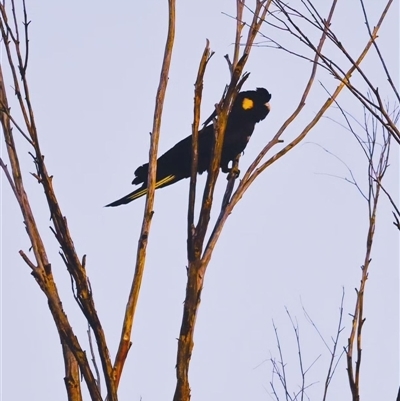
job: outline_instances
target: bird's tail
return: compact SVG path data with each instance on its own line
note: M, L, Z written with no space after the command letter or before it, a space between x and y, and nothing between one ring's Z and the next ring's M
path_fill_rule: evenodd
M142 186L134 191L118 200L111 203L105 206L106 207L113 207L125 204L127 204L134 200L147 194L147 186ZM156 182L155 187L155 189L172 184L180 179L177 180L175 175L170 175Z
M118 200L115 201L105 206L106 207L113 207L125 204L127 204L136 199L147 194L147 187L142 187L140 188L139 188L127 195Z

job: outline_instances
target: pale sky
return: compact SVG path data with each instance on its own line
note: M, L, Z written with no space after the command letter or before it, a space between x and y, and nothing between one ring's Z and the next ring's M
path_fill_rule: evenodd
M229 217L208 269L198 318L190 376L193 401L261 401L270 399L271 355L278 357L272 319L278 328L291 390L296 391L300 382L295 337L284 307L299 321L304 363L307 367L321 354L307 376L310 400L321 400L329 358L327 349L302 313L303 304L328 342L336 331L342 287L345 291L343 332L339 347L346 346L362 264L365 252L367 221L367 204L353 186L330 174L348 178L347 168L315 144L323 146L349 164L362 188L366 188L367 159L352 136L329 119L322 119L303 143L265 171L253 184ZM155 97L166 35L167 1L76 1L62 2L28 0L30 20L30 59L28 75L41 145L63 213L66 217L79 255L87 254L87 267L97 306L113 359L117 348L132 274L145 198L115 209L102 206L130 192L135 168L147 161ZM157 191L145 273L132 338L133 343L122 378L119 400L169 400L174 394L176 353L186 282L186 226L189 179ZM29 251L29 243L18 206L2 174L2 199L2 329L2 396L4 400L65 400L64 371L60 341L45 298L17 251ZM162 153L191 132L194 84L206 37L215 53L206 72L202 112L203 121L211 113L230 77L223 55L232 53L235 22L223 14L235 14L235 0L177 2L177 29L159 148ZM383 197L377 219L376 237L366 294L361 381L362 401L394 400L399 384L399 260L398 233L392 223L391 206ZM258 125L241 161L242 173L297 106L312 65L270 48L254 48L245 70L252 72L244 88L266 87L272 94L272 112ZM49 228L51 222L41 186L28 173L35 170L25 141L17 134L25 183L45 243L66 311L81 344L88 350L85 321L72 296L69 277ZM354 56L358 56L367 39L358 0L339 2L338 16L333 25ZM398 9L395 5L380 34L380 45L391 72L399 72ZM317 82L302 114L283 136L286 144L299 133L319 109L327 94ZM350 400L344 357L331 384L328 400ZM385 186L398 201L398 152L394 144ZM388 93L384 76L371 55L364 66L384 94ZM362 109L347 92L338 98L342 107L362 119ZM371 0L365 1L374 25L383 5ZM220 174L216 192L216 205L220 204L226 181ZM337 85L331 76L321 73L318 78L331 90ZM326 116L339 120L341 114L332 108ZM299 41L291 42L301 52ZM198 182L204 186L204 174Z

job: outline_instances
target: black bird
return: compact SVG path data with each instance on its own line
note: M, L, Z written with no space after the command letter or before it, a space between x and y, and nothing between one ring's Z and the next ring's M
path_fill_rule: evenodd
M237 155L243 152L253 132L256 123L264 119L268 114L270 110L269 102L272 95L264 88L258 88L254 91L245 91L238 93L229 115L225 133L220 166L224 174L229 172L228 164L235 159ZM170 185L182 179L190 177L191 173L192 151L192 134L181 141L157 159L156 189ZM206 122L206 126L199 131L198 142L198 164L197 171L201 174L209 168L214 136L213 124L210 117ZM128 203L146 194L147 188L148 162L136 169L133 184L142 186L124 197L105 206L117 206Z

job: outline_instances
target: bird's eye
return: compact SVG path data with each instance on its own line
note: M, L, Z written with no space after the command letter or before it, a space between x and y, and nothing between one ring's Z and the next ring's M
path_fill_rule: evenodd
M244 98L242 103L242 107L244 110L248 110L252 108L253 108L254 104L253 100L252 100L248 98Z
M271 110L271 106L269 102L268 102L266 103L265 104L266 108L270 111Z

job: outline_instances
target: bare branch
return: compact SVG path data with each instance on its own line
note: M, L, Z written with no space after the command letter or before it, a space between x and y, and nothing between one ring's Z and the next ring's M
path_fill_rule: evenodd
M195 259L194 250L195 231L194 220L195 199L198 161L198 131L200 116L200 109L203 86L203 81L206 67L213 54L210 51L208 39L200 63L197 78L195 84L194 111L194 121L192 127L192 163L189 194L188 219L187 236L188 234L188 260L191 261Z
M64 381L66 386L68 401L83 401L81 390L80 380L79 373L79 367L78 363L75 358L74 355L64 341L61 338L61 342L64 356L65 376Z
M101 384L100 373L97 364L96 360L93 346L92 342L91 329L90 325L88 323L88 328L87 332L89 343L90 351L92 359L91 359L96 373L96 377L97 383L99 389L100 395L101 393Z
M114 371L113 375L117 388L119 383L125 361L131 345L131 335L134 317L140 290L145 265L146 251L153 212L154 196L156 179L157 157L158 143L159 139L163 107L168 80L169 71L174 41L175 31L175 0L168 0L169 10L168 16L169 20L168 27L168 32L161 71L159 84L157 92L149 156L148 186L144 215L138 244L135 271L125 313L119 345L113 369Z
M352 317L352 326L348 341L346 353L347 359L347 369L349 382L353 401L360 401L360 375L362 356L362 331L365 320L364 313L364 295L368 276L368 272L371 261L371 255L375 231L376 216L381 187L381 183L388 166L390 147L390 138L383 128L383 145L380 149L378 160L375 162L375 156L377 140L377 125L375 120L371 122L372 128L368 126L368 120L365 118L365 129L368 135L368 172L369 186L368 203L369 207L368 212L368 218L369 222L367 234L366 247L364 262L361 268L361 281L359 287L356 291L357 296L354 313ZM353 353L356 352L356 360L354 364L353 360Z

